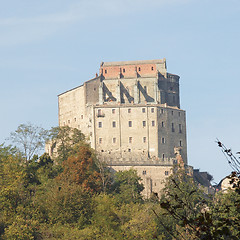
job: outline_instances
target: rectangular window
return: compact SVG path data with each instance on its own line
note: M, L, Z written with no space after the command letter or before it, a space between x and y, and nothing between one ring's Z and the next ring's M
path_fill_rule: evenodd
M165 144L165 138L162 138L162 144Z
M146 109L144 108L142 108L142 113L145 113Z
M81 115L81 119L83 119L83 115Z
M128 123L129 127L132 127L132 121L129 121Z
M102 138L99 138L99 144L102 144Z
M146 127L146 121L143 121L142 123L143 127Z
M180 140L179 145L181 148L182 144L182 141Z
M112 141L114 143L116 143L116 138L113 138Z
M182 133L182 126L183 125L179 124L179 133Z
M74 119L75 123L77 120L75 117Z
M155 124L155 121L152 121L152 125L154 128Z
M154 108L151 108L151 113L154 113Z
M178 112L179 117L182 115L180 114L182 113Z
M128 113L131 113L131 109L128 109Z
M173 115L173 111L171 111L172 116Z
M169 174L169 172L167 171L165 171L165 175L168 176Z
M101 109L97 109L99 110L97 111L98 115L101 115Z
M146 170L143 170L142 174L145 175L146 175Z
M164 122L163 123L162 121L161 126L164 127Z
M102 122L98 122L98 127L101 128L102 128Z
M70 124L70 120L68 120L68 124Z
M116 110L117 109L112 109L112 114L115 114Z
M164 159L165 158L165 154L162 154L162 158Z
M144 86L144 90L147 94L147 86Z
M165 113L164 112L163 108L162 110L161 108L161 114Z
M172 123L172 132L175 132L174 125L174 123Z
M112 127L115 128L116 126L116 122L114 120L112 123Z
M129 143L132 143L132 137L129 137Z
M146 143L146 137L143 137L143 143Z

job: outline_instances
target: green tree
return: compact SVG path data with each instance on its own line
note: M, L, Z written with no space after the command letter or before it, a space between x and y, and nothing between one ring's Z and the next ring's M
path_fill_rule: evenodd
M79 130L75 128L71 128L68 126L64 126L62 127L53 127L50 131L50 139L48 143L49 145L50 143L53 154L55 148L56 150L55 158L60 164L70 156L74 154L78 151L78 147L83 144L85 144L85 137L83 133Z
M10 134L10 138L9 138L23 154L26 164L27 164L29 160L31 160L35 153L36 153L40 150L45 147L45 142L48 136L48 131L40 127L34 125L30 123L26 124L22 124L18 126L17 130L16 130Z
M131 170L120 171L115 173L113 187L112 185L112 190L118 199L123 202L127 203L134 202L138 202L142 201L142 197L141 192L143 191L144 187L142 183L140 183L141 179L137 174L137 171L133 169L129 169Z

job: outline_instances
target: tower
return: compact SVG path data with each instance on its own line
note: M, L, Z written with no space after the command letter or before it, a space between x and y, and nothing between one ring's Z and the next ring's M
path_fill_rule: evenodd
M163 185L163 180L170 174L172 166L176 160L175 155L174 148L178 148L185 164L187 164L186 128L185 111L180 109L179 86L179 76L173 74L167 73L166 59L158 60L134 61L112 62L103 62L100 66L99 75L80 86L63 93L58 96L59 102L59 126L68 125L80 129L85 135L89 137L91 145L97 152L101 160L105 162L115 170L122 170L134 167L142 178L145 186L144 196L149 197L152 192L159 193Z

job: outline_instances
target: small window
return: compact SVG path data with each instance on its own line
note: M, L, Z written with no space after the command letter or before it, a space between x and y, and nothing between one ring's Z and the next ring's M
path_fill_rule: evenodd
M128 109L128 113L131 113L131 109Z
M116 126L116 122L114 120L112 123L112 127L115 128Z
M162 110L161 108L161 114L165 113L164 112L163 108Z
M102 138L99 138L99 144L102 144Z
M68 120L69 125L70 124L70 120Z
M165 138L162 138L162 144L165 144Z
M125 73L125 68L123 68L123 72Z
M162 154L162 158L164 159L165 158L165 154Z
M145 113L146 111L146 109L144 108L142 108L142 113Z
M144 121L142 123L144 128L145 126L146 128L146 121Z
M81 115L81 119L83 119L83 115Z
M102 122L98 122L98 127L101 128L102 128Z
M112 114L115 114L116 110L117 109L112 109Z
M146 143L146 137L143 137L143 143Z
M98 109L98 113L97 111L98 115L99 115L103 114L102 113L101 109Z
M129 121L128 123L129 127L132 127L132 121Z
M131 152L131 149L128 149L128 152Z
M113 143L116 143L116 139L115 136L112 140Z
M179 111L178 114L179 118L181 115L181 113Z
M142 174L145 175L146 175L146 170L143 170Z
M154 113L154 108L151 108L151 113Z
M182 147L182 141L180 139L179 146Z
M171 111L172 116L173 115L173 111Z
M172 132L175 132L174 125L174 123L172 123Z
M144 86L144 90L147 94L147 86Z
M129 143L132 143L132 137L129 137Z
M163 123L162 121L161 126L164 127L164 122Z
M152 72L154 69L152 66L151 68Z
M154 128L155 124L155 121L152 121L152 125Z
M77 120L75 117L74 119L75 123Z
M107 70L105 68L105 74L107 74Z
M165 175L168 176L169 174L169 172L167 171L165 171Z
M182 133L182 126L183 125L179 124L179 133Z
M138 69L139 73L141 70L140 66Z

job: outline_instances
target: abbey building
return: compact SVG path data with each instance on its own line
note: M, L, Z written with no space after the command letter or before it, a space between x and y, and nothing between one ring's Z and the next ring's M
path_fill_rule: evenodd
M59 125L63 126L67 125L81 130L85 135L89 137L91 145L97 152L101 160L105 162L115 170L122 170L134 167L142 179L145 186L144 195L149 197L151 193L159 193L163 185L163 180L170 174L172 166L176 160L176 151L180 154L185 164L187 164L186 128L185 111L180 108L179 87L179 76L167 72L166 61L165 59L158 60L134 61L112 62L105 62L101 63L99 72L95 78L87 81L82 85L58 95L59 105Z

